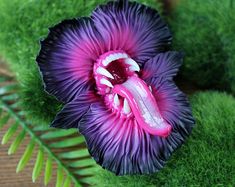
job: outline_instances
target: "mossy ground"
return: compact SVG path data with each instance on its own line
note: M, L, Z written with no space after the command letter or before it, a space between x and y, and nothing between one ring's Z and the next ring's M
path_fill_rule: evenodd
M192 0L194 1L186 0L180 0L178 4L172 13L171 17L169 20L170 25L174 38L173 40L174 48L185 52L185 58L183 67L181 73L185 79L188 79L202 88L214 88L228 91L235 94L235 52L235 37L234 33L235 27L235 1L231 0L226 0L222 1L216 0Z

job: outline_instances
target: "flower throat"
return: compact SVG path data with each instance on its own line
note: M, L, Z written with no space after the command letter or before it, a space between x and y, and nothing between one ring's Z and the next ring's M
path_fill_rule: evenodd
M110 51L100 56L100 57L94 65L93 69L94 77L96 81L97 93L103 97L107 106L112 109L113 112L119 115L124 118L134 118L142 128L152 134L167 137L171 131L171 127L163 118L159 110L155 99L152 93L152 88L146 84L143 80L139 78L138 73L140 70L138 63L133 60L128 54L122 51Z

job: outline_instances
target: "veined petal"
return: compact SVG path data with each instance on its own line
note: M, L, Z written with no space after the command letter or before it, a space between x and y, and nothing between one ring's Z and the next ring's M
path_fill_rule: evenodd
M135 118L121 118L119 114L113 112L100 102L96 102L92 104L88 112L82 118L79 125L79 130L85 137L89 151L97 163L118 175L135 174L152 173L161 169L169 158L173 151L182 145L182 144L191 131L194 124L194 121L189 104L184 94L181 93L171 81L166 81L154 86L153 87L153 93L157 101L161 113L163 117L173 128L171 133L168 137L164 138L154 135L152 135L145 131L138 123Z
M89 111L84 115L79 126L79 130L85 137L89 151L97 163L118 175L152 173L157 171L162 168L165 162L171 154L171 150L168 148L166 139L151 135L142 129L134 118L129 119L123 118L107 109L100 101L91 106Z
M149 83L155 79L161 80L159 79L164 78L164 80L172 80L172 78L176 75L178 71L180 66L182 65L183 59L183 54L175 51L168 51L168 52L157 54L156 56L145 63L143 68L141 78L145 80L148 84Z
M118 0L120 1L110 2L104 5L98 6L92 14L92 18L94 21L96 27L102 35L104 39L107 50L122 50L128 53L135 60L140 63L144 63L158 53L165 50L171 42L171 34L167 26L160 17L157 11L151 8L136 2L130 2L127 0Z
M167 138L168 140L168 145L171 149L175 149L184 142L185 138L190 134L193 127L195 123L189 103L185 94L180 91L176 86L173 81L165 80L167 81L158 81L154 80L156 81L151 83L151 84L153 91L153 95L154 95L160 111L163 117L168 123L172 125L173 129L171 135Z
M89 89L89 87L93 85L92 73L93 63L99 55L103 53L103 43L99 33L95 28L93 22L90 18L82 18L78 19L66 20L51 28L49 33L46 39L41 42L41 49L37 58L37 60L45 85L45 90L50 94L54 95L59 100L63 102L68 102L80 94Z
M83 115L87 112L89 108L92 103L98 100L97 96L92 92L89 92L85 94L82 94L77 98L74 100L66 104L62 110L57 114L54 120L51 125L51 127L53 127L65 129L74 128L78 128L78 125Z

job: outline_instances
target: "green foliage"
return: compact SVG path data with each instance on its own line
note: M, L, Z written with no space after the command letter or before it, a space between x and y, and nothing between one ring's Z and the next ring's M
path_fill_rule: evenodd
M31 141L27 147L17 166L16 171L17 173L24 169L29 160L30 160L33 153L34 148L35 144L33 140L31 140Z
M59 167L57 171L57 178L56 187L61 187L63 183L63 175L62 168Z
M22 142L25 136L25 130L24 130L19 134L18 135L12 143L8 151L8 155L14 154L17 150Z
M47 185L49 182L51 178L52 174L52 159L49 157L47 160L45 170L44 184Z
M235 151L234 153L235 145L235 109L235 99L231 96L222 93L214 92L204 92L194 95L191 100L192 102L194 116L197 123L192 134L185 144L176 152L166 166L158 173L152 175L134 176L116 176L109 172L103 171L96 175L96 179L98 182L98 186L106 187L111 186L120 187L124 186L132 187L153 186L151 187L160 186L235 186Z
M55 1L47 0L27 0L23 1L15 0L10 1L8 0L0 0L0 18L1 22L0 39L0 55L4 57L11 66L11 68L16 74L18 80L21 84L21 94L23 107L27 113L27 118L31 118L35 123L48 125L55 115L61 108L61 104L54 98L45 93L35 60L40 48L39 44L39 40L47 36L48 28L56 24L65 19L67 19L89 15L94 8L99 4L106 2L108 0L53 0ZM139 1L154 7L160 9L159 3L155 0L139 0Z
M235 25L235 7L230 5L234 0L225 0L222 2L218 0L204 0L203 2L200 0L181 0L173 12L170 21L171 30L173 31L173 39L174 49L185 51L185 58L182 70L181 72L184 78L189 80L204 88L213 88L225 90L235 93L235 37L234 33Z
M34 167L32 175L32 180L34 183L40 174L43 166L44 160L44 154L43 149L40 149L38 152L38 153Z
M92 174L93 174L97 171L98 167L91 158L85 146L84 138L75 131L77 130L59 130L43 126L33 126L24 116L25 112L20 109L20 105L17 94L18 88L16 84L12 83L1 87L0 100L0 129L6 124L9 126L2 138L2 144L10 144L8 151L8 154L16 153L17 150L26 137L30 137L30 141L20 159L15 172L19 172L24 169L29 161L33 158L36 152L36 157L32 175L32 181L35 182L37 178L41 175L43 170L45 171L44 176L44 184L47 185L50 181L53 172L57 173L56 186L62 187L63 186L67 187L72 185L76 187L89 184L93 184ZM0 79L0 85L4 85L1 83L8 80ZM53 165L57 165L57 170L52 170Z
M15 124L14 124L9 128L5 134L2 139L2 143L1 141L2 144L6 144L11 137L13 136L17 129L18 125L16 122Z

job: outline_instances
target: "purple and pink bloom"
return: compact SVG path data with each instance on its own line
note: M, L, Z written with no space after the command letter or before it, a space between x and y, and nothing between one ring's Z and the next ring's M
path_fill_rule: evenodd
M53 127L68 129L73 128L78 128L80 133L84 135L90 153L97 163L118 175L152 173L161 169L174 150L179 147L190 133L194 124L192 113L187 98L175 85L173 79L182 63L182 54L174 51L167 51L171 43L172 36L167 26L161 18L156 10L138 3L121 0L98 6L92 13L90 17L84 17L76 19L66 20L51 28L47 38L41 42L41 48L37 60L44 83L46 91L65 104L64 108L58 113L51 125Z

